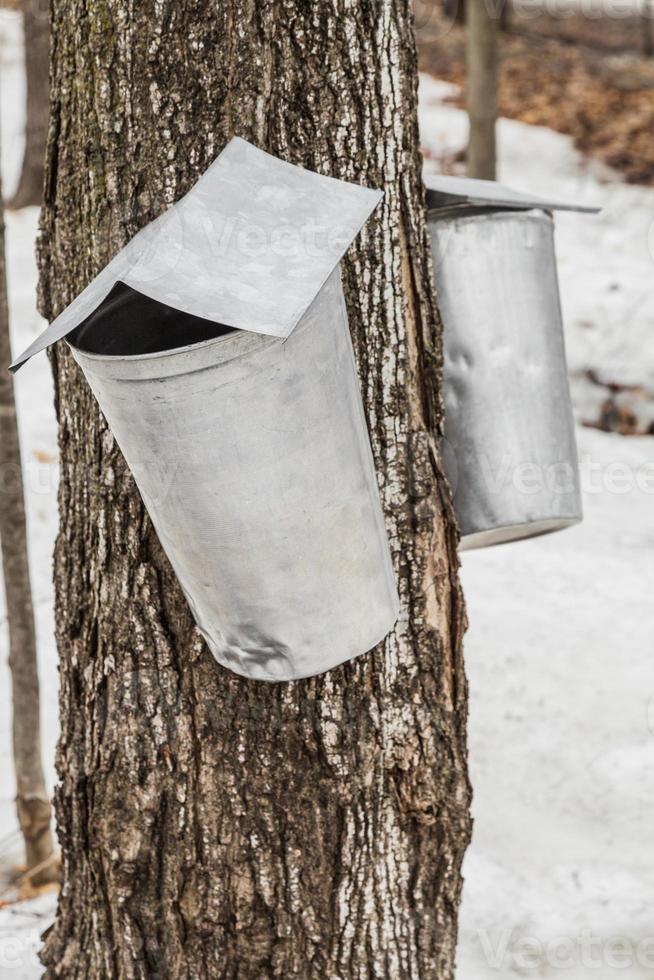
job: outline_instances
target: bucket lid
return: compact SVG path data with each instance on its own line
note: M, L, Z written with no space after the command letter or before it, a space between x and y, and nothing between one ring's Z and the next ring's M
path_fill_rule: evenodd
M429 210L459 204L482 207L504 207L518 209L564 210L591 213L598 213L601 209L596 207L563 202L534 196L510 189L495 181L477 179L447 175L424 175L427 205Z
M318 174L283 161L237 137L232 139L184 198L138 232L77 297L11 365L13 372L36 353L66 336L91 314L119 280L148 297L188 314L209 319L237 329L283 338L288 337L383 196L382 192Z

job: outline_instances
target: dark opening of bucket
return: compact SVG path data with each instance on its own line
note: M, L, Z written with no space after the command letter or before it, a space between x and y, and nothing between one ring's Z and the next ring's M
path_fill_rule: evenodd
M166 351L214 339L220 336L233 332L234 328L186 313L148 297L122 282L118 281L99 306L67 337L74 347L91 354L115 356L134 356Z

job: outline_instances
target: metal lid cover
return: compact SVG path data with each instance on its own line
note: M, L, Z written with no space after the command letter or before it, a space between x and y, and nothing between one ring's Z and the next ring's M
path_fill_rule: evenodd
M288 337L383 196L382 192L321 175L283 161L237 137L232 139L190 191L166 212L139 231L77 297L10 366L14 371L32 356L65 336L93 312L119 280L150 298L187 313L250 332L282 338Z
M591 213L598 213L601 209L597 207L581 205L537 197L513 190L495 181L436 174L438 175L424 175L427 205L430 210L458 204L481 207L502 207L520 209L564 210Z

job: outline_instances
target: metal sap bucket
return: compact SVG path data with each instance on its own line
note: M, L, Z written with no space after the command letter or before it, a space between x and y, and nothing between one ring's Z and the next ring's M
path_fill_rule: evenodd
M569 206L522 195L494 182L444 176L426 177L428 216L436 288L444 327L444 384L445 419L443 461L454 492L454 505L462 536L461 548L470 549L526 538L565 528L582 520L582 508L573 416L568 381L554 247L552 210ZM595 211L583 206L569 210Z
M380 199L381 194L295 168L238 139L232 141L186 197L127 246L12 367L65 334L128 464L202 634L218 662L247 677L269 681L290 680L319 673L368 651L384 638L397 620L399 604L355 365L340 278L339 259Z

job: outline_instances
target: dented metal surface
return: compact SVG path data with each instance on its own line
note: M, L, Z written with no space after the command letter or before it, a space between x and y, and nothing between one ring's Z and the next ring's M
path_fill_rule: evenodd
M444 463L454 491L454 504L462 535L462 548L472 548L530 537L572 525L582 518L578 465L554 252L552 218L542 210L489 210L474 214L450 208L429 213L435 280L444 327L444 384L445 418Z
M382 195L377 192L320 176L278 161L241 140L234 140L184 199L125 248L15 365L83 323L69 338L73 355L82 369L133 474L149 514L203 636L218 663L254 680L285 681L317 674L370 650L387 635L398 617L399 603L340 281L339 259ZM256 254L252 254L251 230L259 229ZM162 350L163 336L176 337L174 346ZM182 335L204 339L178 346Z
M397 618L398 600L337 268L287 341L239 331L193 347L144 357L95 357L73 349L128 463L201 632L218 662L247 677L265 680L288 680L318 673L365 652L382 640Z

